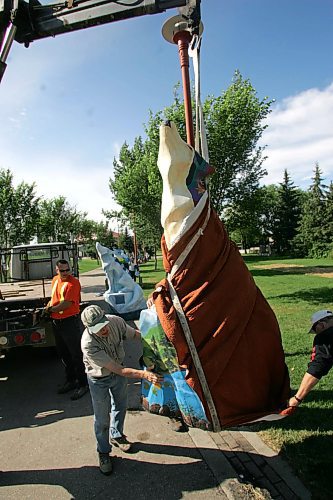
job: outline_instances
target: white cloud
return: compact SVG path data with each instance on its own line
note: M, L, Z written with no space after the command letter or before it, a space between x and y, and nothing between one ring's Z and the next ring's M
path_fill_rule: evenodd
M46 199L48 199L60 196L65 196L70 205L75 206L79 211L88 213L88 218L99 221L105 219L102 214L102 209L109 210L120 209L113 200L112 195L109 189L109 179L112 173L109 166L99 166L93 165L82 170L64 156L59 156L55 157L38 158L38 161L34 160L30 163L31 159L22 160L15 160L16 169L11 169L14 176L14 184L16 185L22 181L30 183L36 182L36 193Z
M264 184L282 182L284 169L287 169L295 185L305 188L309 185L312 176L315 163L318 162L327 183L333 179L333 82L322 90L315 88L309 89L298 94L287 98L276 105L267 120L268 127L263 135L261 143L267 145L266 151L267 159L264 165L269 174L263 180Z
M2 120L0 127L0 168L12 170L15 185L22 181L30 183L35 182L37 194L47 199L61 195L65 196L70 204L83 212L88 212L88 217L97 220L103 220L102 209L111 210L119 208L113 200L108 186L113 167L113 158L119 156L120 146L123 140L121 132L117 132L117 120L110 120L109 113L113 93L120 102L117 86L108 88L108 101L100 104L95 86L90 88L89 81L92 70L91 65L100 66L100 79L105 76L104 65L111 66L112 57L118 50L117 45L128 35L118 22L113 24L112 30L102 27L35 42L27 50L22 45L14 44L7 62L8 66L1 84L0 101Z
M125 139L119 130L117 120L109 119L105 123L98 123L101 114L96 117L97 126L88 130L82 113L69 122L72 107L67 114L61 111L62 122L56 122L58 128L51 127L56 119L49 104L56 96L50 91L50 86L59 76L57 71L75 72L82 63L86 51L77 45L66 46L64 37L57 47L56 60L49 44L44 51L29 52L22 47L18 48L1 84L0 105L4 119L0 128L0 168L8 168L13 172L15 183L23 181L36 183L38 194L48 198L64 195L71 205L76 205L77 209L88 213L88 217L97 220L102 220L101 208L112 210L117 208L108 186L114 156L118 158L121 145ZM290 97L275 105L267 120L268 125L261 142L268 145L265 152L268 157L264 165L269 174L263 180L264 184L281 182L286 168L295 184L304 188L311 182L314 166L317 160L327 183L333 179L333 83L321 90L313 88ZM97 42L90 46L86 38L84 49L95 50ZM54 104L62 110L66 102L64 98ZM72 88L69 98L75 101L76 94ZM95 103L95 92L86 101ZM60 76L59 83L59 93L63 84ZM62 61L61 52L68 56ZM46 106L44 99L50 99ZM44 74L50 79L48 84Z

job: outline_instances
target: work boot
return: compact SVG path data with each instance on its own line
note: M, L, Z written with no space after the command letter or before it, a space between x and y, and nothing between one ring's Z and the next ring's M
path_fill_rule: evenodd
M112 464L111 459L108 453L99 453L99 468L102 474L106 475L110 475L112 472Z
M76 388L77 386L77 384L73 381L66 381L57 391L58 394L64 394Z
M78 388L77 388L71 397L71 400L77 400L81 398L83 396L88 392L89 388L88 386L82 386Z
M110 444L115 446L119 448L120 450L124 452L128 452L131 450L132 444L127 439L125 435L124 435L119 438L110 438Z

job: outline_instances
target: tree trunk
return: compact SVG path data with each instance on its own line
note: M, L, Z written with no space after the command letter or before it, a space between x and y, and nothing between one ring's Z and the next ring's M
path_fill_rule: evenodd
M154 245L154 262L155 266L154 269L156 272L157 268L157 258L156 249L156 245Z

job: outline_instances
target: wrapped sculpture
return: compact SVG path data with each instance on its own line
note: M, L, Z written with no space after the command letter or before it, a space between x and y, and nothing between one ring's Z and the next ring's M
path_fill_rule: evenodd
M221 220L210 206L204 178L212 172L210 166L181 139L173 123L168 122L160 127L160 144L158 165L163 181L162 212L161 218L164 231L162 239L163 264L168 277L156 285L153 298L161 328L175 351L179 368L185 374L186 382L201 401L205 417L215 430L258 420L280 418L279 410L290 395L289 374L285 363L279 327L273 311L257 287L236 246L229 238ZM146 406L150 409L149 391L145 392ZM157 352L159 346L151 342L148 346Z

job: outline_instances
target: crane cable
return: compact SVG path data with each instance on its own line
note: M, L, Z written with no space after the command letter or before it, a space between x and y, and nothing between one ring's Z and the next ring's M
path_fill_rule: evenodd
M201 100L200 79L200 52L202 37L202 35L194 35L189 48L189 55L192 59L194 77L195 99L195 150L204 158L207 163L209 163L209 156L206 131L203 112Z

